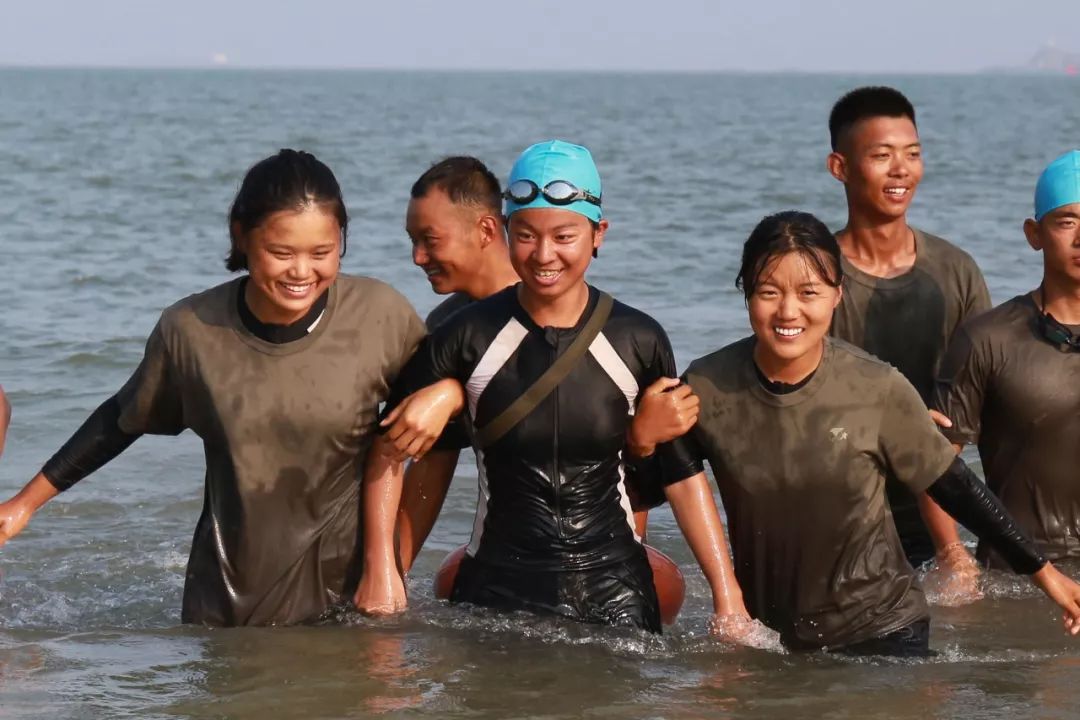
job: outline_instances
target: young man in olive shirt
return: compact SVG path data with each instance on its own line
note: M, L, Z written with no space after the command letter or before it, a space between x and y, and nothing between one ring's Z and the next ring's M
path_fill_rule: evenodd
M849 220L837 236L843 255L844 299L833 316L832 335L853 344L892 364L914 385L925 403L929 403L935 376L951 335L962 321L991 307L984 279L971 256L946 241L909 226L905 215L924 172L913 106L900 92L887 87L864 87L846 94L833 108L829 121L832 149L827 162L829 172L845 186ZM934 557L936 548L941 563L973 580L971 557L961 548L955 522L922 493L913 493L898 483L887 484L888 498L907 558L916 567ZM965 585L973 592L973 581Z
M1080 557L1080 403L1080 151L1074 149L1048 165L1037 183L1034 217L1024 221L1024 232L1031 247L1043 255L1044 274L1039 288L1012 299L962 326L949 346L935 395L935 406L954 422L944 433L958 446L977 442L988 486L996 493L1022 530L1029 534L1048 560ZM999 568L1001 559L980 543L978 559Z

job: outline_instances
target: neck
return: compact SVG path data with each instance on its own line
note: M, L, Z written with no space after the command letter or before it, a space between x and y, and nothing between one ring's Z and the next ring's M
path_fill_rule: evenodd
M530 291L525 284L519 285L517 294L519 302L535 323L541 327L569 328L577 324L588 303L589 292L587 284L583 281L557 297L547 297L538 295Z
M753 351L753 359L758 368L769 381L790 384L796 384L805 379L817 369L821 362L824 351L824 339L814 349L797 358L791 359L778 357L769 352L765 344L761 342L756 342Z
M1059 322L1069 325L1080 325L1080 285L1073 280L1046 274L1043 280L1041 294L1038 289L1034 291L1034 296L1037 303L1043 304L1043 311L1051 314Z
M501 251L493 249L490 254L484 256L484 261L478 271L472 277L462 291L473 300L480 300L490 296L509 286L517 283L520 279L515 272L510 262L508 253L503 245Z
M244 301L251 312L259 321L265 324L282 325L289 325L303 318L311 308L311 306L296 312L286 311L268 300L263 294L256 289L254 283L249 280L245 283L244 292Z
M914 233L906 222L906 216L880 221L862 217L849 211L847 226L838 233L838 240L845 257L862 270L863 265L879 268L909 267L914 263L915 249Z

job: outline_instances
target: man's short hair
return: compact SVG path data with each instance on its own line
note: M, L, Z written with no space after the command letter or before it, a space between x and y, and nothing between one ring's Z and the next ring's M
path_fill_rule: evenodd
M916 119L914 107L904 95L894 88L883 86L868 86L852 90L839 99L833 107L829 119L829 127L832 151L837 151L842 135L848 131L858 122L864 119L876 117L908 117L915 125Z
M411 189L411 198L423 198L434 188L442 189L453 204L474 206L488 211L496 217L501 216L502 210L501 190L498 180L482 161L470 156L452 156L439 161L420 176Z

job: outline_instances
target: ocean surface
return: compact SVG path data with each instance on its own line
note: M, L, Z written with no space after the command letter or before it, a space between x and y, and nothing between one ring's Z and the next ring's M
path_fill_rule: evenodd
M343 72L8 70L0 70L0 373L15 410L7 448L0 462L0 496L12 495L130 373L161 310L186 295L225 281L226 212L246 168L283 146L311 150L338 174L353 221L344 270L386 279L426 313L438 300L411 261L403 221L410 184L431 162L447 154L476 153L504 179L516 154L535 141L557 136L589 145L600 165L611 229L589 280L660 319L673 341L680 366L747 333L746 313L733 285L742 241L762 215L790 207L813 211L835 229L845 221L842 187L826 173L827 113L838 95L862 83L893 83L917 105L927 170L910 214L913 224L958 243L982 265L996 303L1036 286L1042 263L1021 235L1038 172L1051 158L1080 144L1080 82L1068 77L926 76L475 74ZM932 660L857 660L725 646L707 637L708 590L666 508L653 514L651 541L680 561L690 592L678 624L659 637L453 608L432 598L431 578L443 555L468 537L476 491L476 469L463 461L442 516L410 580L412 607L402 617L371 621L351 614L319 627L214 630L180 625L179 606L190 537L202 504L203 460L198 439L189 433L176 438L142 438L121 457L41 510L24 533L0 550L0 718L358 718L362 717L561 718L1071 718L1080 706L1080 640L1065 637L1055 608L1021 580L1004 574L987 578L986 599L968 607L933 607Z

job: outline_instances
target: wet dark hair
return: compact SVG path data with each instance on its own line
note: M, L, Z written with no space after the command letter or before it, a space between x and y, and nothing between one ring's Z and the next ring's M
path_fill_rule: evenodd
M502 215L500 182L482 161L472 156L452 156L443 159L424 172L412 186L411 197L417 199L424 197L434 188L442 189L453 204L474 206L485 209L497 217Z
M248 268L247 256L241 249L243 238L273 214L281 211L300 210L313 206L323 206L334 215L341 229L341 256L345 255L348 220L348 214L338 182L329 167L309 153L290 149L282 149L278 153L259 162L249 169L234 200L229 213L230 250L225 262L227 270L234 272Z
M904 95L894 88L883 86L866 86L850 91L838 100L832 108L829 119L829 128L832 151L837 151L842 135L862 119L877 117L908 117L915 125L916 117L914 107Z
M810 213L790 210L770 215L761 220L751 233L744 245L741 265L735 284L747 300L754 294L763 274L771 260L792 252L802 255L817 275L827 284L833 287L840 287L843 276L840 248L834 235L823 222Z

